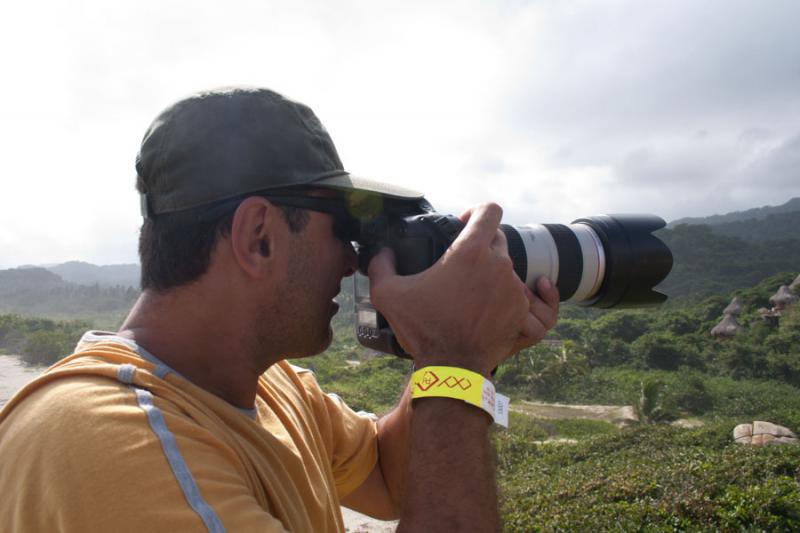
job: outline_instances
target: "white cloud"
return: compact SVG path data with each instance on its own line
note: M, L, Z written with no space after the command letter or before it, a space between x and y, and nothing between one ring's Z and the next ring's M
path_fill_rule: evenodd
M482 200L500 201L510 222L562 222L600 212L651 211L672 218L778 203L800 194L800 180L796 180L797 136L800 131L800 44L793 25L800 19L800 5L792 0L643 3L631 0L589 1L426 2L318 1L162 2L48 2L6 4L0 12L0 42L6 82L0 89L0 143L4 148L0 210L0 266L79 259L105 263L135 260L139 216L133 181L135 151L148 122L169 103L195 90L230 84L266 85L310 105L328 127L349 170L424 190L438 209L453 213Z

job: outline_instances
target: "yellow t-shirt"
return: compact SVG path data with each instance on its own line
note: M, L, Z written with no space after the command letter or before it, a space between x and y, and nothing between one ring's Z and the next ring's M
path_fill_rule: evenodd
M248 413L196 386L163 365L145 360L130 341L94 337L78 345L79 351L55 365L13 397L0 413L0 531L92 532L286 531L301 532L345 531L338 502L364 481L377 461L376 424L371 417L353 412L339 398L322 393L311 373L283 362L273 365L259 380L255 409Z

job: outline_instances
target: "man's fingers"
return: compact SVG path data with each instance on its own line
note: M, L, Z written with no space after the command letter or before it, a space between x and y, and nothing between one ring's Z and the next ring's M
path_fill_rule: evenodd
M546 336L547 332L555 326L557 319L559 296L558 291L546 278L542 277L537 281L536 288L539 295L535 294L526 287L526 294L529 304L529 311L522 324L516 349L520 350L528 347L538 342Z
M558 310L558 306L560 299L559 291L547 277L542 276L537 280L536 287L538 296L548 305Z
M541 323L547 330L551 329L556 325L557 319L557 308L554 308L542 300L537 298L533 303L531 307L531 312Z
M534 342L538 342L539 340L543 339L547 332L546 328L538 318L532 314L528 314L522 326L521 336Z
M499 228L495 232L495 236L490 245L490 247L493 251L502 255L508 255L508 249L507 240L505 235Z
M530 312L535 315L547 330L551 329L556 325L559 305L559 294L557 290L548 279L543 276L537 280L536 288L538 296L532 294L529 298L530 304Z
M489 247L497 237L497 232L500 221L502 217L502 209L496 204L488 203L490 204L483 204L474 209L467 212L462 218L462 220L466 219L466 225L455 241L454 246L461 246L465 242L470 242L484 250Z

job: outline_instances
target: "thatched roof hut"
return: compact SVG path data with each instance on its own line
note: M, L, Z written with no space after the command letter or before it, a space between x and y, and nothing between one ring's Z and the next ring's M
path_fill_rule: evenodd
M789 286L789 290L793 293L797 295L800 295L800 273L795 279Z
M788 286L784 285L781 285L776 293L769 300L776 310L781 310L792 304L799 299L798 297L790 292Z
M742 305L740 299L735 296L728 306L723 310L723 314L726 315L730 314L731 315L737 316L741 313L742 309Z
M764 307L762 307L757 310L760 320L766 323L771 326L777 326L780 315L779 311L776 312L771 310ZM750 325L754 326L758 324L758 318Z
M735 318L734 315L726 314L723 318L710 332L712 336L718 339L723 338L731 338L737 333L740 327Z

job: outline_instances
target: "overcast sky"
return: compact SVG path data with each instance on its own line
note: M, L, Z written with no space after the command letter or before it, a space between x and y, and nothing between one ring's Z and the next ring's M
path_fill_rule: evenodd
M479 201L494 200L504 206L507 223L566 222L585 215L614 212L652 212L670 220L783 203L800 192L800 2L795 0L545 1L299 1L135 1L5 2L0 9L0 54L3 70L0 104L0 267L82 260L103 264L136 262L136 241L140 220L134 185L134 158L145 129L158 112L178 98L201 89L237 84L267 86L311 106L331 133L348 171L422 190L441 212L455 213Z

